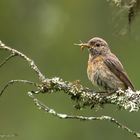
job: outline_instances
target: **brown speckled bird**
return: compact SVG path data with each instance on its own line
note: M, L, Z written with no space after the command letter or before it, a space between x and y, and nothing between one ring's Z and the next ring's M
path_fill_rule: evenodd
M93 84L100 88L98 89L103 89L104 91L102 92L112 93L116 92L119 89L125 90L129 87L133 90L134 90L134 86L133 85L129 79L127 74L124 70L123 66L117 57L111 52L107 42L101 38L97 37L94 37L86 43L76 44L78 45L82 48L80 49L87 48L88 48L89 53L89 57L87 70L87 74L89 79L92 83Z

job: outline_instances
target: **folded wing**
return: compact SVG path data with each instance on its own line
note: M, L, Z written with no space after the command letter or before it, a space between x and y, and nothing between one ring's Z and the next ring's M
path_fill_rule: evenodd
M127 90L129 86L132 90L134 90L134 86L133 85L129 79L126 73L123 68L123 67L119 61L119 60L112 57L110 58L106 58L105 57L104 62L110 70L112 72L123 82Z

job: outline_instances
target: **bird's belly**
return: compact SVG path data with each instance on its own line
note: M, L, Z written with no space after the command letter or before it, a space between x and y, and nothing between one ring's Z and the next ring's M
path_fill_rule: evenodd
M112 73L104 63L105 62L97 62L96 64L88 65L87 73L88 75L89 80L93 83L92 84L102 89L109 91L114 91L119 89L120 88L124 89L122 88L124 88L124 84Z

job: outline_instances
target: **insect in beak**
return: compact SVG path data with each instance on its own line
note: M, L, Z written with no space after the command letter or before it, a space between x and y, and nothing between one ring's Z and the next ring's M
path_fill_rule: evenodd
M81 50L83 50L85 48L90 48L89 44L87 43L82 43L78 44L73 44L79 46L80 46Z

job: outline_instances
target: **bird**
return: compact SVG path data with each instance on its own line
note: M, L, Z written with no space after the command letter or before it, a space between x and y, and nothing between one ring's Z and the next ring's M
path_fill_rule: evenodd
M85 48L87 48L89 53L89 57L88 61L87 72L88 79L91 81L94 86L98 87L100 92L110 93L114 93L121 89L122 90L124 91L128 89L129 88L134 91L134 87L122 65L120 61L115 54L112 53L107 42L103 39L98 37L95 37L91 39L86 43L85 43L75 44L79 46L80 46L82 50Z

